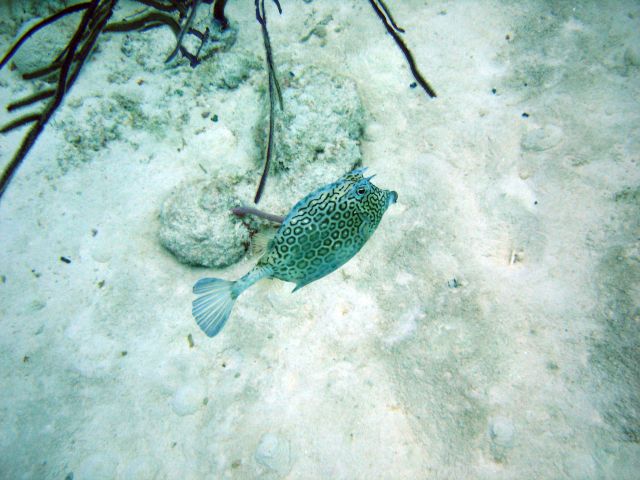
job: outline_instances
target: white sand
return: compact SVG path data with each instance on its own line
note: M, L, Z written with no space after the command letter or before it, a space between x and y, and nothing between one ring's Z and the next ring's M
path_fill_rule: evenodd
M314 66L355 79L368 116L363 155L379 186L396 190L400 196L362 252L340 270L290 296L291 284L254 287L240 298L224 331L212 340L200 332L190 314L193 282L206 274L235 278L251 268L251 259L222 272L181 266L157 241L158 213L163 199L179 182L205 177L198 163L212 171L249 173L258 154L252 132L258 117L258 89L267 79L260 70L236 90L217 92L192 83L204 66L162 67L174 39L167 30L105 37L59 112L43 133L0 203L0 406L0 477L5 478L147 478L381 479L516 478L633 479L640 470L640 266L639 262L640 8L636 2L592 2L551 8L547 2L388 2L420 69L439 94L435 100L408 86L413 80L402 56L366 1L317 0L309 3L283 1L282 17L269 5L269 25L277 64ZM263 51L251 2L230 2L227 15L240 25L237 49ZM69 150L69 122L96 122L118 134L92 149ZM29 91L14 72L0 71L0 105ZM138 101L149 123L138 125L114 99L118 95ZM8 163L24 131L0 137L1 162ZM325 38L300 39L327 17ZM199 115L205 108L220 115L215 124ZM0 124L12 118L3 110ZM122 55L123 44L134 54Z

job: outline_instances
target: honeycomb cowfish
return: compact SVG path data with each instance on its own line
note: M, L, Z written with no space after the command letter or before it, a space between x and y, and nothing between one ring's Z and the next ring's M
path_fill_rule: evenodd
M335 182L320 188L298 202L284 219L274 236L269 242L265 252L254 268L236 282L217 278L202 278L194 284L193 293L200 296L192 303L192 313L199 327L210 337L217 335L227 321L237 297L254 283L264 278L273 278L295 283L294 291L334 271L353 257L373 234L387 208L397 200L397 192L380 189L371 183L371 177L365 178L363 173L366 168L361 168L344 175Z

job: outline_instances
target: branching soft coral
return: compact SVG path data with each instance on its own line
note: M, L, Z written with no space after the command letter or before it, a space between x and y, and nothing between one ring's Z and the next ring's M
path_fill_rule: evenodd
M82 18L76 30L63 51L54 58L48 66L22 75L25 80L54 76L56 80L55 88L45 89L13 102L6 107L11 112L42 102L46 102L40 111L29 113L19 117L0 128L0 133L5 133L25 125L31 125L18 150L3 171L0 180L0 199L24 159L76 80L98 39L103 32L122 32L168 26L177 38L175 49L167 57L166 62L172 61L179 52L188 59L192 67L197 67L200 50L209 37L209 28L202 32L191 28L200 3L213 4L212 15L221 30L227 29L229 24L224 12L226 0L135 0L147 9L131 19L108 23L119 0L92 0L67 7L35 24L21 36L0 61L0 69L5 66L26 40L39 30L69 15L82 12ZM257 205L264 191L273 153L275 126L275 106L277 98L279 109L283 109L282 95L276 72L268 30L264 0L254 0L256 18L261 27L265 53L268 78L269 106L269 123L263 169L254 200ZM412 54L399 35L405 31L398 27L383 0L369 0L372 7L404 55L415 79L430 97L436 97L435 92L418 70ZM200 41L200 47L194 55L181 44L186 34L195 35ZM282 10L279 0L272 0L281 14Z

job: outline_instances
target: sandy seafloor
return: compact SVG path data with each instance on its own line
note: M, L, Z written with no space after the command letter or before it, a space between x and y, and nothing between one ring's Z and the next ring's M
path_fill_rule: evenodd
M311 66L354 80L366 114L361 161L377 174L375 182L400 194L367 246L343 268L291 295L291 285L276 281L252 288L240 298L223 333L209 340L191 319L192 284L205 274L237 279L256 261L249 254L237 265L219 271L183 265L158 242L159 213L163 200L182 182L218 174L238 172L257 184L261 160L254 133L267 74L259 67L236 89L195 88L201 65L193 70L183 61L162 65L175 40L167 29L124 35L104 35L74 88L25 161L0 203L0 473L2 479L256 479L640 479L640 170L640 4L633 2L387 1L420 68L439 96L432 101L417 87L402 56L366 1L282 1L282 16L269 4L269 28L279 74ZM262 61L262 41L251 2L231 1L226 12L240 30L234 49L253 52ZM1 39L4 50L26 18L18 2L2 3ZM0 71L1 105L32 91L13 70ZM0 160L8 163L26 130L0 137ZM125 98L135 102L144 113L135 119L118 108ZM268 187L264 198L295 199ZM70 124L82 138L70 146ZM216 124L202 115L204 109L219 115ZM301 41L319 23L325 30ZM114 135L96 138L108 125ZM1 124L13 118L3 109Z

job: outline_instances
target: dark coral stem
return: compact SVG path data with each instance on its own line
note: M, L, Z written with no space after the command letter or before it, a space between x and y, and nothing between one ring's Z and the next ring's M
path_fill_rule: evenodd
M283 103L281 91L274 65L271 45L267 27L266 12L264 8L264 0L261 0L259 9L259 1L255 0L256 12L256 17L261 26L261 31L262 33L268 72L270 78L273 82L277 93L279 104L282 111L283 108ZM274 1L281 15L282 11L278 0L274 0Z
M16 119L0 128L0 133L6 133L12 130L20 127L29 123L36 122L39 118L41 114L32 114L26 115L17 119Z
M174 49L164 62L167 63L174 59L177 54L181 49L182 43L184 36L189 30L195 18L200 1L201 0L193 0L193 4L190 12L188 17L181 30L178 36L176 47Z
M0 69L3 68L26 40L37 31L67 15L89 8L92 2L85 2L70 6L50 16L35 24L24 33L0 61Z
M417 67L410 51L396 30L401 31L395 24L389 14L389 18L392 24L390 24L382 10L378 5L375 0L370 0L371 5L378 16L383 23L388 33L391 35L398 46L403 53L409 65L411 71L416 81L432 99L437 96L435 92L419 71ZM387 8L381 0L377 0L383 6L385 12L389 12Z
M221 29L224 30L228 28L229 24L224 12L227 0L215 0L213 8L213 16L220 26Z
M7 110L11 112L24 107L32 104L38 101L46 99L51 97L55 95L56 89L49 89L29 96L8 105Z
M192 65L197 64L197 57L190 54L180 45L186 33L197 35L203 43L207 41L208 31L201 33L190 28L200 3L212 4L213 0L135 0L139 3L153 8L157 11L130 21L117 22L111 25L107 25L118 0L92 0L70 6L39 22L24 33L0 61L0 68L6 64L25 41L37 31L67 15L84 10L83 16L67 46L57 55L49 65L36 71L23 74L24 79L38 78L56 73L57 88L41 91L14 102L7 107L10 112L43 100L49 100L40 113L27 114L5 125L0 131L4 133L29 123L33 124L23 139L18 151L4 169L0 178L0 199L4 193L8 185L49 120L63 101L66 94L75 82L100 35L105 31L124 31L168 25L177 37L177 45L172 57L179 51L190 60ZM179 23L165 12L179 11L181 18L189 13L181 28ZM223 10L225 2L218 0Z
M268 174L273 153L273 145L275 126L275 103L273 99L273 82L270 76L269 79L269 98L270 108L268 132L267 145L265 156L264 167L256 193L254 201L257 205L260 200L265 187Z
M172 1L171 6L158 1L152 0L137 0L137 2L154 8L157 10L167 12L171 12L179 10L182 15L184 12L184 7Z
M243 217L248 214L256 216L270 221L275 223L282 224L284 221L285 217L273 214L267 213L255 208L251 207L236 207L231 210L233 214L239 217Z
M29 72L24 73L21 77L25 80L29 80L37 78L46 76L60 69L62 65L62 60L57 60L52 63L46 67L36 70Z
M405 30L397 25L394 20L391 14L391 13L386 5L383 0L378 0L378 2L383 10L384 10L384 13L389 21L389 22L393 27L395 30L401 33L405 33Z
M56 89L52 99L42 112L37 115L28 115L11 123L5 127L15 126L16 122L36 121L23 140L18 151L3 171L0 180L0 197L4 194L5 190L29 151L53 114L62 102L65 95L72 86L97 39L111 15L117 0L94 0L86 7L81 21L67 47L60 70Z
M256 13L256 17L261 26L268 72L269 98L269 122L267 144L264 166L256 194L254 199L254 203L258 203L262 195L266 182L273 153L273 147L275 131L275 109L274 92L276 93L279 103L280 109L283 110L283 102L280 88L275 71L267 26L266 14L264 8L264 0L255 0ZM281 8L277 0L273 1L281 14Z
M180 31L180 26L176 20L170 16L162 13L152 12L133 20L117 22L109 24L105 29L106 32L125 32L165 25L170 27L173 33L177 36Z

